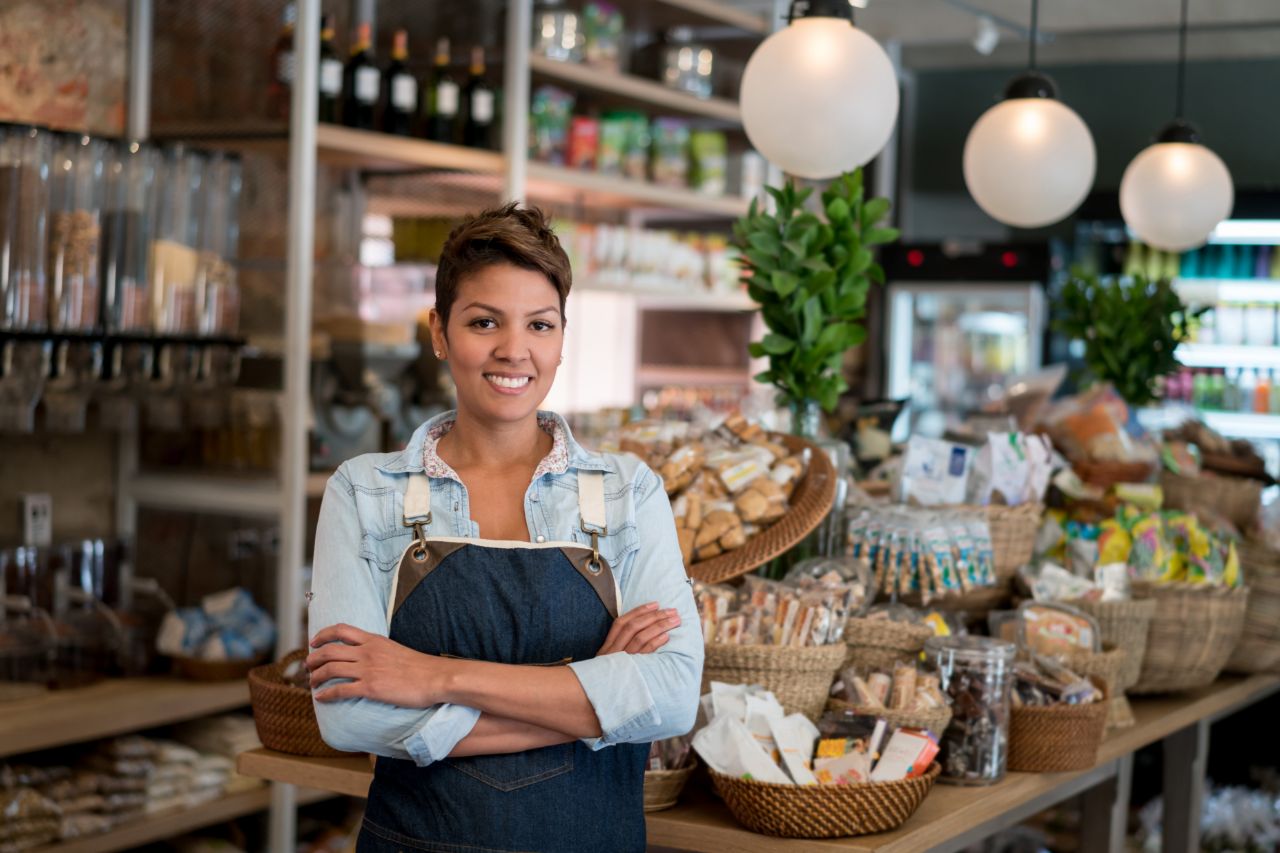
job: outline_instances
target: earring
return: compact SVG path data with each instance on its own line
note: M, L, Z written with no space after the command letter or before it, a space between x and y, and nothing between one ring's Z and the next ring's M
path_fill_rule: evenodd
M444 353L440 351L436 350L434 354L435 354L436 358L442 360L444 359Z

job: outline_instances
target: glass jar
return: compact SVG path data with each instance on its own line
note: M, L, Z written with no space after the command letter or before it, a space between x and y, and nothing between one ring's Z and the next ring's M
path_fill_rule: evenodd
M158 200L150 258L152 318L152 330L158 335L194 335L197 330L196 282L198 265L198 251L206 159L202 153L177 145L167 150L158 179Z
M28 125L0 124L0 328L16 330L44 330L47 326L45 256L47 219L49 200L49 179L51 136L47 130Z
M103 200L106 157L109 149L106 142L87 135L65 133L56 135L50 181L51 198L48 225L47 273L51 328L60 331L91 331L97 326L100 302L99 290L100 270L100 217Z
M533 32L532 49L534 53L552 59L571 62L581 62L583 57L584 35L578 14L566 7L562 0L543 0L533 9Z
M159 152L153 147L140 141L129 141L116 146L107 168L100 254L101 317L104 328L110 333L136 333L150 331L151 325L148 297L151 229L154 217L152 192L160 159Z
M701 98L710 98L713 90L714 51L706 45L695 42L692 29L687 27L676 27L667 32L661 55L661 79L669 87L692 94Z
M235 262L238 252L238 211L242 182L242 168L240 158L234 154L215 153L208 160L205 175L204 209L201 218L200 250L196 275L196 306L198 313L198 331L203 336L231 336L238 330L240 300L236 276Z
M1013 663L1017 648L1013 644L991 638L974 636L932 637L925 642L925 655L928 663L935 668L952 707L952 720L941 739L942 781L963 785L990 785L1003 779L1006 769Z

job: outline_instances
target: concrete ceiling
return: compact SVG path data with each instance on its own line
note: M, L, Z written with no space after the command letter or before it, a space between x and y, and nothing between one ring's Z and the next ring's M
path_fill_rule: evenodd
M881 40L902 42L904 65L916 68L1006 67L1026 64L1031 0L866 0L866 8L856 11L858 25ZM1179 0L1040 0L1039 62L1047 65L1166 61L1176 59ZM1280 0L1189 0L1188 59L1195 60L1280 58ZM999 45L986 57L972 47L980 16L990 16L1000 33ZM774 8L773 0L731 0L731 4L769 15Z

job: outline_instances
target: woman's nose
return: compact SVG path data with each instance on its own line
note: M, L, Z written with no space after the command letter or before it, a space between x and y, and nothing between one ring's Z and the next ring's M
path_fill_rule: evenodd
M528 357L529 348L523 332L518 329L509 329L504 331L494 343L494 357L506 361L521 361Z

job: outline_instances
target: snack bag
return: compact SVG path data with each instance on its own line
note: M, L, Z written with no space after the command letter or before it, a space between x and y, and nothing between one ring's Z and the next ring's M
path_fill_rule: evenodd
M1133 543L1128 532L1117 519L1107 519L1100 524L1098 564L1103 564L1128 562Z
M1181 579L1182 571L1182 559L1174 559L1175 555L1169 546L1160 514L1153 513L1139 518L1129 529L1132 544L1128 560L1131 572L1137 577L1142 578L1168 581Z

